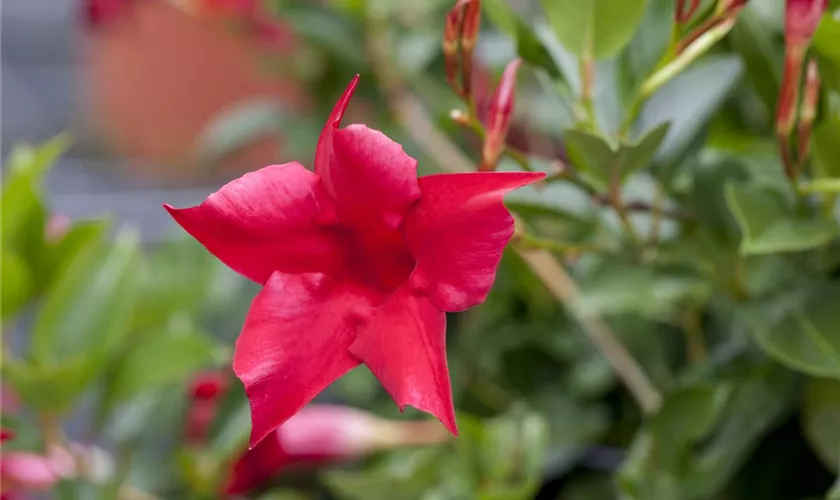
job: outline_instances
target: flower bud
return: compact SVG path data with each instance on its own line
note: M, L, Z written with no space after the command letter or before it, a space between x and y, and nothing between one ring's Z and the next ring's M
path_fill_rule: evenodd
M517 57L507 65L491 100L486 126L486 132L482 152L482 163L479 170L484 171L494 170L499 157L504 149L505 141L509 129L511 116L514 110L516 79L518 70L521 65L521 60Z
M801 78L805 61L805 57L810 40L820 21L821 16L827 5L827 0L787 0L785 15L785 53L784 70L780 93L777 103L776 118L776 133L782 159L786 174L790 179L795 179L798 174L796 167L797 163L791 150L790 135L795 125L799 99Z
M460 68L460 63L458 50L460 41L466 0L459 0L447 15L445 23L444 34L442 46L444 57L446 79L451 88L460 95L463 95L463 90L457 80L458 73Z
M481 19L480 10L481 5L479 0L467 0L463 13L463 22L461 30L461 40L462 82L464 91L468 97L472 94L472 72L473 52L477 42Z
M431 421L412 422L387 420L357 409L334 405L310 405L291 418L274 433L262 441L253 449L245 453L235 464L226 492L230 494L238 494L252 490L269 480L285 468L295 465L313 465L321 462L362 456L371 452L412 445L439 443L449 439L449 435L437 422Z
M807 45L809 42L820 22L821 17L827 6L827 0L786 0L785 17L785 41L787 46L797 45Z
M190 383L188 390L188 395L192 400L188 408L184 431L184 436L187 443L194 445L200 445L204 443L217 414L220 397L229 385L227 374L221 371L208 371L196 375Z

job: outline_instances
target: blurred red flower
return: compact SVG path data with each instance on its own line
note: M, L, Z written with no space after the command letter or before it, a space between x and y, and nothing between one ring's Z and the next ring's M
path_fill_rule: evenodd
M362 363L368 366L402 410L409 404L438 418L453 434L457 434L445 349L445 311L462 311L483 301L490 291L502 252L514 232L513 218L502 203L504 193L544 178L542 173L477 173L416 176L417 161L383 133L358 124L338 128L359 78L355 77L349 85L332 112L317 145L314 174L297 162L269 166L230 182L197 206L180 210L164 205L176 221L220 260L243 275L265 286L253 303L236 346L233 368L245 387L252 409L251 446L258 443L338 378Z

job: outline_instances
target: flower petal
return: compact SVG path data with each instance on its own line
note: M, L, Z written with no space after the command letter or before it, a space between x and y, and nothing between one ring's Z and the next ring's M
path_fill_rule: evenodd
M370 313L372 304L378 299L366 291L320 274L294 274L274 273L262 291L255 299L236 344L233 366L234 371L244 385L251 407L252 430L250 444L254 446L298 411L335 380L359 364L358 360L346 352L358 327Z
M10 486L17 488L40 490L47 489L54 485L60 478L48 457L29 452L16 451L5 453L0 459L0 477L5 487Z
M214 255L234 270L259 283L265 283L273 271L290 272L312 272L337 273L344 262L338 237L321 223L328 219L332 210L331 203L315 175L296 162L269 166L247 174L229 183L195 207L178 209L163 205L176 221Z
M398 289L389 299L376 309L367 325L359 331L349 351L371 369L402 411L409 405L436 416L452 434L457 436L457 432L445 347L445 336L446 322L445 313L436 308L429 299L419 294L410 281Z
M347 87L332 112L318 142L315 162L317 174L322 178L325 187L335 201L339 215L346 224L359 228L377 227L383 224L388 228L397 229L405 213L420 196L416 173L417 161L403 151L402 147L379 131L357 124L340 129L339 125L358 81L357 75Z
M403 229L407 244L417 261L414 279L438 308L447 311L461 311L480 303L485 299L495 279L495 273L504 248L514 233L514 220L503 204L503 196L510 191L545 178L543 173L511 172L445 174L426 176L419 179L422 195L421 200L406 218Z

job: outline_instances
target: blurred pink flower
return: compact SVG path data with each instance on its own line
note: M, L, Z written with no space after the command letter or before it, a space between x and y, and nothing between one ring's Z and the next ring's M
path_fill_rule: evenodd
M256 489L286 469L295 466L312 466L326 462L357 457L376 451L406 446L439 443L450 439L448 432L433 421L398 421L386 420L361 410L343 406L314 404L304 408L251 450L247 451L234 465L231 476L223 490L228 494L240 494Z
M53 447L46 455L28 451L0 451L0 499L5 500L16 498L21 491L41 491L48 490L62 478L72 476L75 472L75 464L71 454L62 448ZM0 431L0 442L5 442L13 439L15 434L13 430L3 427Z

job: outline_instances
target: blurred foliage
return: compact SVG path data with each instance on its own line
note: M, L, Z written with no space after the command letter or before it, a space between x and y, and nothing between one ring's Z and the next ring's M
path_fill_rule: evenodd
M484 305L449 317L449 356L461 436L450 444L380 454L344 467L283 476L254 499L477 499L644 500L840 498L840 348L840 30L840 11L825 13L808 54L816 60L823 82L806 173L796 185L785 178L773 130L784 52L782 2L752 0L740 14L730 34L647 96L644 84L672 58L676 41L672 0L485 0L477 56L483 94L489 95L502 67L517 54L525 63L517 86L517 110L508 142L520 141L499 168L555 171L558 161L576 175L552 175L546 183L510 195L508 203L529 233L525 242L552 251L581 287L576 300L559 304L515 250L505 254L493 291ZM187 379L200 370L225 367L254 288L220 265L193 240L175 239L157 248L141 248L137 233L104 220L76 221L54 235L42 181L70 141L62 135L39 146L16 146L5 163L2 197L2 259L3 379L23 400L27 418L4 410L3 423L18 432L13 447L42 450L49 422L82 414L88 420L85 438L110 450L117 471L96 484L65 481L57 498L110 498L124 484L166 498L212 498L248 439L248 408L240 386L231 387L214 419L207 446L196 448L183 442ZM306 86L317 106L305 117L291 117L273 103L252 102L220 115L197 144L207 164L266 134L283 134L296 158L310 158L324 118L351 75L363 75L353 108L419 158L423 173L452 168L440 151L423 145L423 134L443 131L455 146L474 154L477 141L448 117L463 104L445 85L440 42L450 1L330 0L325 2L266 0L266 5L299 39L301 47L279 67L267 59L265 68L292 74ZM600 317L635 359L663 397L658 410L644 414L578 318ZM361 367L336 383L327 396L393 419L404 419L370 373ZM582 58L590 58L594 79L590 103L582 99ZM430 124L407 119L400 102L417 102ZM716 2L703 1L697 17L710 16Z

